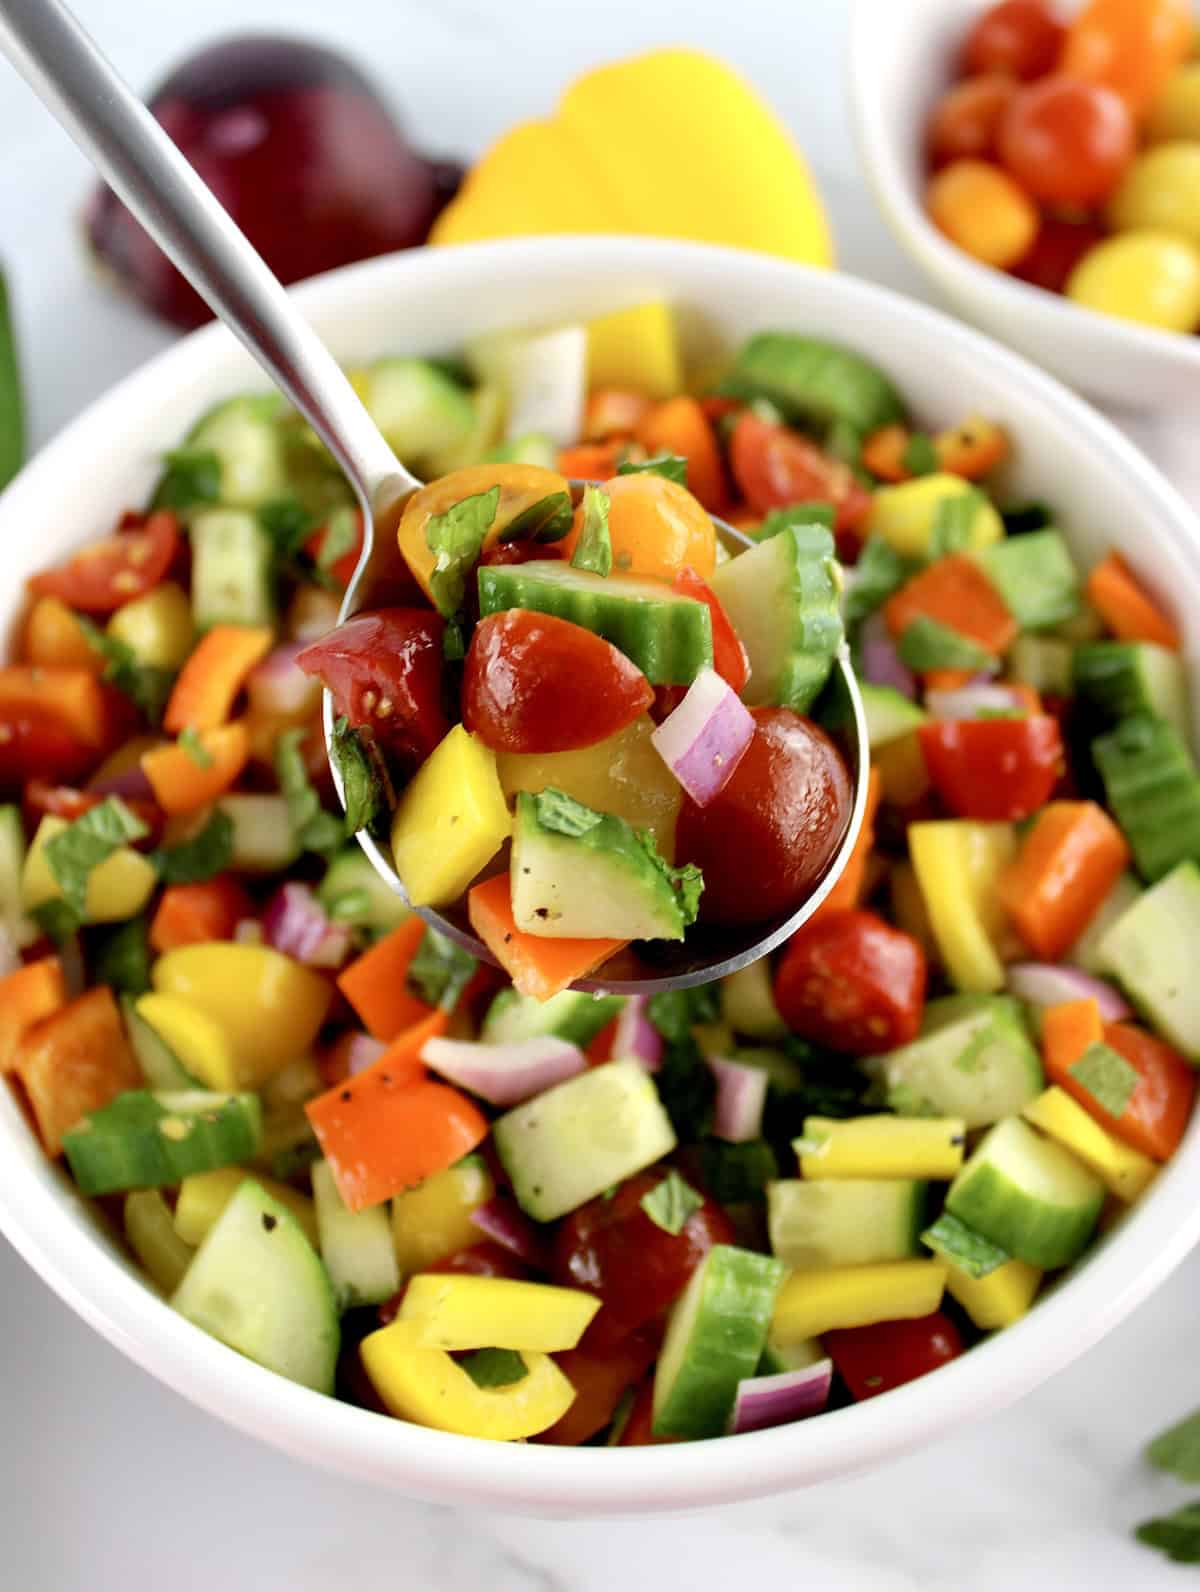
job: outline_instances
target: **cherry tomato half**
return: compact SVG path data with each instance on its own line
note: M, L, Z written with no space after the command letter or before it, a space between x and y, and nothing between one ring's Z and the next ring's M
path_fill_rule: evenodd
M693 495L679 483L653 473L634 473L605 480L602 487L609 499L609 525L614 573L671 580L684 564L693 567L706 579L715 567L716 533L710 516ZM565 558L572 558L582 527L582 504L569 534L559 545Z
M22 794L24 810L35 825L43 816L55 816L73 822L106 799L106 793L57 783L42 777L35 777L26 784ZM147 826L148 834L132 844L138 849L150 849L161 840L165 823L165 815L153 798L122 793L121 799L130 812Z
M822 1335L822 1343L855 1401L862 1401L912 1381L957 1358L965 1350L957 1326L940 1311L923 1318L885 1322L863 1327L833 1330Z
M1046 0L1001 0L981 15L969 31L962 51L962 66L965 74L1001 72L1026 81L1037 78L1052 70L1058 58L1066 32Z
M1050 76L1019 91L1000 123L999 150L1005 168L1030 196L1047 203L1087 206L1099 202L1111 193L1136 152L1136 133L1127 106L1112 89L1063 76Z
M75 609L88 613L107 614L150 591L163 580L180 547L178 519L172 512L158 511L141 523L81 549L62 565L35 575L27 584L35 595L56 597Z
M870 911L848 910L819 914L792 937L779 964L774 985L775 1001L787 1026L800 1036L852 1054L876 1054L909 1042L918 1033L923 1012L927 977L926 957L918 941Z
M743 644L716 595L692 568L686 566L675 575L673 590L705 603L710 611L713 648L713 668L739 695L746 684L750 672L749 659Z
M765 515L774 509L801 502L820 501L832 503L836 511L835 530L846 533L858 530L870 508L871 498L847 465L823 452L815 443L788 428L771 423L746 410L735 423L730 441L730 465L738 487L756 514Z
M1062 72L1115 89L1135 116L1146 110L1172 73L1188 56L1193 36L1194 25L1190 0L1090 0L1073 20L1066 39L1061 62Z
M1048 800L1065 767L1065 754L1059 724L1052 715L1042 713L1018 719L936 721L920 726L918 733L930 779L942 802L955 816L984 821L1013 821L1029 816Z
M344 588L349 585L362 553L363 541L363 525L361 513L355 510L355 535L351 546L328 566L326 572L338 586ZM305 550L321 569L326 567L322 565L322 554L330 529L329 525L323 525L314 532L306 544Z
M1000 123L1017 91L1017 86L1011 77L997 72L969 78L951 87L938 102L930 117L926 138L927 150L931 164L940 165L961 158L989 159L996 155Z
M97 751L80 740L68 725L34 701L25 704L13 703L0 706L0 789L6 794L20 793L26 782L37 775L51 782L75 779L87 771L97 760Z

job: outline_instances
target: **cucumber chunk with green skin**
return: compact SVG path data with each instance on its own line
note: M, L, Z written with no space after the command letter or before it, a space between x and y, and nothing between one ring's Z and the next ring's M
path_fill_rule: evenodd
M1119 876L1078 939L1068 952L1064 960L1090 973L1103 975L1110 971L1103 958L1101 947L1110 929L1144 894L1144 888L1131 873L1125 872Z
M189 1174L207 1171L249 1160L258 1152L262 1136L262 1109L256 1094L227 1095L192 1089L181 1091L127 1091L83 1119L63 1136L64 1151L73 1176L83 1194L94 1195L174 1185Z
M332 858L316 891L317 899L331 918L380 936L397 927L411 916L411 910L398 893L390 889L381 878L359 845L355 842Z
M1187 691L1182 660L1177 653L1150 642L1099 641L1076 647L1073 658L1072 683L1075 693L1114 722L1143 713L1167 721L1186 742L1189 732Z
M389 1209L386 1203L355 1213L345 1207L327 1162L319 1160L310 1167L321 1256L341 1310L381 1303L399 1291L400 1279Z
M682 939L687 925L695 920L700 874L694 867L675 871L664 862L649 837L634 830L624 819L592 810L552 789L536 795L521 791L517 797L511 856L512 908L517 927L524 932L551 938ZM568 817L561 828L555 814L564 803Z
M635 1060L619 1060L589 1070L512 1109L493 1123L494 1144L522 1209L536 1221L553 1221L674 1151L677 1139L652 1079Z
M985 1126L1016 1113L1044 1089L1042 1062L1027 1029L1020 1003L1011 996L965 993L928 1001L919 1038L877 1059L886 1087L889 1107L901 1115L958 1117L970 1128Z
M186 1070L173 1052L154 1029L137 1013L135 996L122 993L119 1004L131 1048L145 1078L147 1087L150 1091L183 1091L199 1089L200 1085Z
M230 507L251 509L288 495L290 490L281 423L287 411L279 394L237 396L216 406L194 426L182 445L187 452L216 454L219 465L218 502Z
M1008 674L1014 682L1030 686L1041 694L1066 696L1071 694L1074 651L1070 643L1053 636L1026 634L1017 637L1008 655Z
M26 853L25 832L19 808L13 804L5 804L0 807L0 920L19 950L36 942L41 932L23 910L22 878Z
M1090 1240L1104 1201L1104 1185L1063 1147L1039 1135L1020 1118L1010 1117L995 1125L982 1140L951 1185L945 1208L962 1222L1018 1259L1047 1270L1067 1266L1078 1257Z
M902 1259L919 1253L919 1236L925 1221L927 1185L924 1181L896 1179L799 1180L785 1179L767 1185L768 1227L772 1252L789 1268L811 1268L868 1264Z
M905 407L898 391L880 369L843 345L789 333L768 332L755 335L743 346L719 389L722 394L748 400L765 397L789 421L826 429L840 423L863 437L885 424L904 419Z
M356 383L368 412L392 448L421 478L432 478L454 468L476 428L476 413L472 394L434 365L417 358L391 357L378 360L356 375Z
M914 731L929 720L929 714L894 688L861 682L859 688L866 718L869 747L873 750Z
M699 1439L724 1434L741 1379L752 1376L764 1351L776 1295L786 1270L778 1260L732 1246L716 1245L708 1252L670 1313L654 1379L653 1430L657 1434Z
M709 582L746 649L752 671L742 696L749 705L780 705L803 714L812 704L827 680L844 633L840 608L841 572L834 555L832 535L823 525L790 526L714 570Z
M220 798L215 809L225 815L233 826L229 866L236 871L257 874L280 872L291 866L300 855L300 848L289 814L286 799L278 794L237 793Z
M725 1021L738 1033L754 1039L771 1040L784 1038L789 1030L774 1001L769 960L763 958L721 979L720 984L721 1013Z
M1114 730L1092 742L1093 757L1104 784L1109 807L1129 841L1139 874L1150 883L1162 878L1183 860L1200 857L1200 778L1186 743L1170 724L1143 714L1122 721Z
M706 605L676 593L662 582L617 575L605 577L572 567L560 561L536 560L521 565L480 567L477 575L481 616L516 608L551 614L589 630L609 641L634 662L652 684L690 684L701 668L712 663L711 615Z
M1161 1036L1192 1060L1200 1063L1200 980L1196 975L1196 947L1200 942L1200 867L1188 860L1139 896L1111 925L1101 938L1096 953L1100 971L1116 977L1130 998Z
M545 1001L522 995L514 989L504 989L494 997L483 1020L479 1038L486 1043L512 1043L538 1037L554 1036L584 1048L618 1015L624 1004L623 997L597 995L571 990L562 991Z
M315 1391L331 1394L341 1338L336 1300L326 1269L293 1214L251 1179L244 1181L203 1241L171 1301L173 1308L195 1325L258 1364Z
M997 542L969 555L980 565L1000 594L1022 631L1037 631L1047 629L1071 619L1079 613L1081 602L1079 575L1065 541L1057 530L1048 528Z
M757 1375L770 1375L801 1370L817 1364L826 1358L820 1339L812 1338L798 1340L794 1343L780 1343L769 1330L758 1370Z
M273 625L275 618L273 549L270 537L253 514L237 509L210 509L196 515L191 524L192 565L191 590L193 616L197 629L204 630L218 624Z

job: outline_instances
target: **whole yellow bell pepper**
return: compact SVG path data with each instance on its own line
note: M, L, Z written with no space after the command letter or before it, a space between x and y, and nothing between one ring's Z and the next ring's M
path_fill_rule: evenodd
M399 1318L420 1328L419 1345L456 1351L493 1347L522 1351L561 1352L575 1347L600 1306L600 1299L579 1290L507 1278L430 1273L414 1277L406 1290Z

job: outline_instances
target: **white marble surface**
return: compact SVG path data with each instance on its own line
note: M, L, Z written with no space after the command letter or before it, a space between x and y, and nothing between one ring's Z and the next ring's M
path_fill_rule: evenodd
M1144 1438L1200 1400L1193 1322L1200 1307L1200 1262L1195 1259L1102 1346L1017 1407L874 1475L801 1494L676 1520L566 1525L432 1508L315 1473L226 1429L159 1387L86 1329L0 1241L0 1545L0 1585L25 1592L259 1589L440 1592L656 1592L666 1585L704 1592L741 1581L835 1592L1037 1592L1081 1588L1167 1592L1189 1576L1131 1542L1130 1524L1182 1502L1184 1491L1146 1471L1137 1458ZM284 27L348 44L386 78L428 147L470 154L510 121L549 105L556 87L582 66L659 42L690 42L719 52L746 70L799 133L827 190L846 267L921 294L921 283L893 248L859 185L841 99L842 0L611 0L597 8L540 0L358 0L205 0L78 0L77 9L134 83L145 86L194 41L231 29ZM75 244L73 218L89 181L84 163L22 87L0 67L0 256L13 275L37 440L47 437L93 396L164 343L164 334L92 279ZM1128 428L1200 502L1197 450L1182 431L1139 417Z

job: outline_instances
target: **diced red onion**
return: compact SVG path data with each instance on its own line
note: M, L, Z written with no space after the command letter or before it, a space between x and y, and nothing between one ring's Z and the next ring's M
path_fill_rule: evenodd
M549 1254L546 1240L533 1223L509 1197L497 1193L492 1199L471 1212L470 1220L485 1236L530 1264L536 1269L544 1271L549 1270Z
M388 1047L385 1043L365 1033L353 1035L347 1047L346 1056L348 1075L353 1076L364 1071L376 1062L384 1054Z
M420 1059L436 1073L494 1105L511 1107L585 1070L586 1059L580 1047L551 1035L508 1043L480 1043L435 1037L425 1042Z
M1008 713L1028 710L1028 705L1021 695L1006 686L985 680L980 680L952 690L931 690L925 696L925 706L934 718L941 720L970 720L987 713Z
M87 789L98 796L116 796L126 799L154 800L154 790L139 763L135 763L126 769L89 781Z
M661 1064L664 1047L662 1036L648 1016L649 997L645 995L633 995L627 998L615 1022L610 1054L613 1059L633 1059L638 1061L647 1072L657 1072Z
M309 966L327 968L339 967L350 951L353 932L348 924L330 921L308 885L292 882L281 886L266 908L262 925L266 942L275 949Z
M890 687L910 700L915 700L917 693L916 678L900 657L882 612L877 610L863 622L860 632L860 643L863 680L872 685Z
M1103 1021L1121 1021L1133 1016L1132 1009L1113 985L1102 979L1074 967L1055 964L1029 962L1011 964L1007 971L1007 984L1011 993L1032 1005L1046 1006L1086 999L1095 999Z
M717 1058L709 1058L709 1065L716 1078L717 1090L714 1111L714 1135L730 1142L738 1143L760 1138L769 1079L766 1069Z
M730 1428L735 1435L785 1424L822 1412L827 1404L832 1381L833 1366L831 1360L826 1359L800 1370L743 1379L738 1384Z
M754 734L754 719L731 687L711 668L705 667L697 674L682 701L652 733L651 739L655 748L697 806L704 807L716 797L734 773Z
M295 660L306 644L298 641L275 648L250 674L246 688L251 708L263 714L294 717L315 709L320 699L322 689L320 680L305 673L297 667Z

